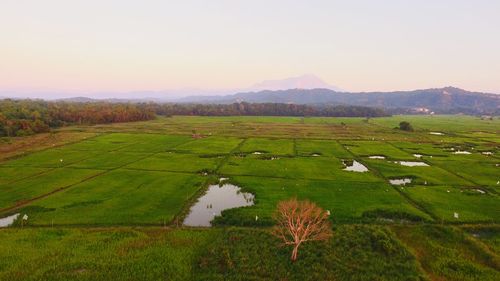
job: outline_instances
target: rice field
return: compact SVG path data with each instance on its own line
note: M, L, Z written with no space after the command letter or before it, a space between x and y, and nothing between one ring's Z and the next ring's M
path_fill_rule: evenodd
M181 117L159 118L153 121L63 128L53 135L83 134L78 138L57 138L57 145L33 144L30 149L11 153L0 162L0 218L15 214L27 215L27 220L17 219L10 228L0 228L0 280L102 280L111 279L176 280L240 280L249 275L252 268L260 269L257 279L358 280L499 280L498 226L500 215L500 119L487 120L466 116L395 116L385 118L218 117ZM274 250L277 242L268 232L273 223L272 215L278 202L293 197L311 200L330 212L336 235L326 245L312 243L305 251L303 260L297 265L288 262L286 249ZM253 206L225 210L213 221L211 229L183 227L182 223L190 208L211 184L216 184L222 179L255 196ZM403 120L411 122L415 132L403 132L394 128ZM367 168L366 172L343 170L354 161ZM349 246L352 241L372 241L371 247ZM139 262L133 265L121 260L119 256L132 257ZM390 184L393 179L410 179L403 185ZM75 243L80 243L73 255L65 248ZM52 265L40 265L40 259L52 260ZM405 166L416 161L425 165ZM441 254L430 258L435 250ZM260 252L264 261L257 261Z

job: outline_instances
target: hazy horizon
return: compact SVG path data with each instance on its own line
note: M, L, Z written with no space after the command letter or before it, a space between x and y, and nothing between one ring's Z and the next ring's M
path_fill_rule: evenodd
M169 97L190 95L188 89L200 89L206 94L226 94L250 88L261 81L293 77L308 73L316 75L328 84L351 92L407 90L453 86L474 91L500 94L500 37L497 30L500 25L500 1L475 1L458 0L424 1L384 1L384 6L371 1L256 1L245 3L229 1L150 1L146 4L141 1L2 1L0 19L0 96L51 98L81 96L128 98L122 94L138 92L145 95L135 98L148 98L145 92L161 92Z
M52 100L72 98L113 99L136 99L174 101L184 97L209 96L222 96L248 92L257 92L265 90L284 90L300 88L301 87L288 87L280 89L272 89L266 88L258 89L254 88L255 85L267 82L266 80L247 87L228 89L208 89L186 88L173 89L155 90L118 91L91 91L87 92L71 91L67 91L55 89L35 90L4 90L0 89L0 98L29 99L39 99ZM410 91L437 88L456 87L453 85L445 85L438 87L423 87L408 89L398 89L383 91L382 92ZM356 93L367 92L378 92L377 90L359 91L351 91L347 89L339 89L338 92ZM312 88L308 87L302 89L314 89L325 88L335 90L335 85L330 85L333 87L316 87ZM490 92L484 92L488 94L496 94L500 95L500 93ZM474 92L478 90L471 89L462 89Z

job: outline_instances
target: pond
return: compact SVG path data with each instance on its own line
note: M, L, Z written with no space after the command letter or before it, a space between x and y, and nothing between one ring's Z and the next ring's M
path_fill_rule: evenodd
M368 170L368 168L362 164L358 162L355 160L354 159L351 165L347 165L346 161L343 161L343 162L346 167L342 170L346 171L359 172L367 172Z
M206 193L198 199L195 205L191 207L189 215L184 220L183 224L189 226L202 226L207 227L211 226L211 222L215 217L220 215L223 210L234 208L254 205L254 195L250 193L241 192L240 187L230 184L225 184L221 185L210 185Z
M399 163L400 165L412 167L419 166L429 166L429 165L423 162L407 161L398 161L395 163Z
M468 151L464 151L458 150L454 152L454 154L458 154L467 155L472 154Z
M20 214L19 213L3 218L0 219L0 228L5 227L7 227L13 224L14 221L18 218Z
M444 133L440 132L431 132L428 134L435 135L444 135Z
M390 184L395 185L404 185L408 184L412 182L412 179L410 178L403 178L399 179L391 179L389 180Z
M424 155L420 154L413 154L413 156L417 158L420 158Z
M375 155L371 156L369 156L369 159L385 159L385 156Z

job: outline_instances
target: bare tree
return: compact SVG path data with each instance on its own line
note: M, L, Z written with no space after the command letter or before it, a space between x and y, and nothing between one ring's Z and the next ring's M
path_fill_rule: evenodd
M291 259L293 261L297 260L298 249L302 243L309 241L328 240L332 235L331 223L328 219L329 213L308 200L299 201L295 198L286 201L282 201L278 203L275 215L275 219L277 223L273 230L273 234L282 240L285 245L293 245L293 249Z

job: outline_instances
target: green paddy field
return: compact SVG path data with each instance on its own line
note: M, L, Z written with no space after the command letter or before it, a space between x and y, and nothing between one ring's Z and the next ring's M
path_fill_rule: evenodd
M12 226L0 229L0 280L500 280L500 119L488 120L467 116L396 116L383 118L219 117L175 117L150 121L107 125L65 127L54 132L54 144L49 139L22 149L0 161L0 218L16 214L29 216L27 221L16 220ZM276 203L292 197L311 200L330 212L335 234L330 242L305 244L296 263L289 262L289 249L283 247L269 232ZM181 224L190 208L211 184L217 184L221 177L255 196L254 206L226 210L214 220L211 228L186 227ZM354 160L368 168L367 172L344 171ZM409 121L415 129L414 133L395 129L401 121ZM22 140L4 139L0 146L7 146ZM404 185L393 185L390 180L412 180ZM404 166L408 162L417 162L424 166Z

